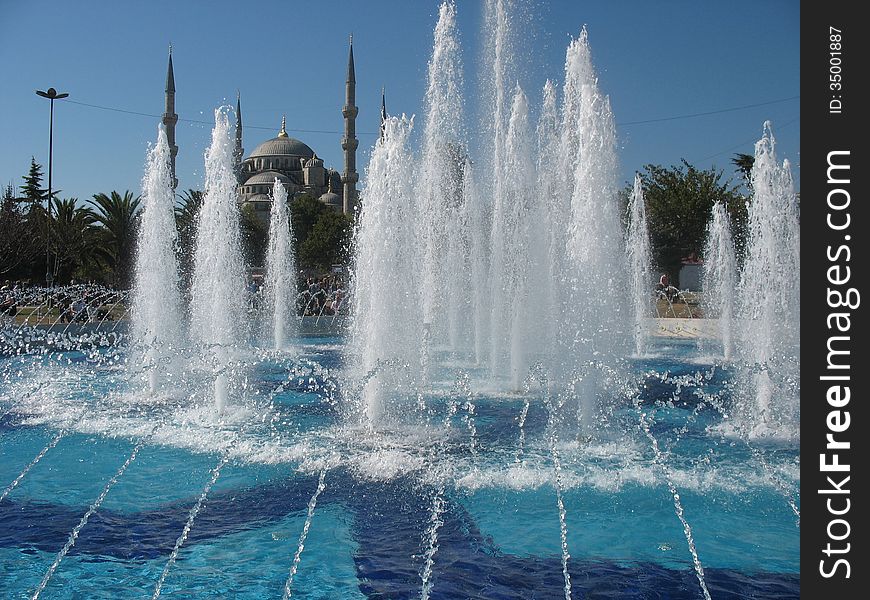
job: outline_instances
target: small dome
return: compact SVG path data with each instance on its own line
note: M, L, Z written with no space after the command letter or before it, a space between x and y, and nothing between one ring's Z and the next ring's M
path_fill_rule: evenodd
M303 165L308 168L315 167L323 166L323 161L315 153L312 158L308 159Z
M342 207L343 203L342 198L338 195L330 191L329 191L319 196L319 201L329 206L334 207Z
M281 182L286 184L290 182L288 177L278 172L272 171L267 171L253 175L245 181L243 185L261 185L265 184L269 185L273 185L276 178Z

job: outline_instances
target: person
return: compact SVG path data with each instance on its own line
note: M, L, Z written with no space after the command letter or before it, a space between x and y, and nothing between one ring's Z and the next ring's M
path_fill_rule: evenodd
M676 288L670 285L670 282L667 273L663 273L660 278L659 282L656 286L657 295L661 298L665 298L670 301L673 299Z
M87 316L86 309L86 305L82 298L80 297L73 301L70 307L71 313L71 322L81 322L85 321Z
M327 300L324 306L323 314L331 316L337 315L341 309L343 304L343 289L337 289L334 293L331 298Z
M344 303L344 293L343 289L339 288L336 292L333 300L331 306L333 314L339 314L343 307Z
M13 318L18 314L18 305L12 293L7 293L2 302L0 302L0 316L3 316Z

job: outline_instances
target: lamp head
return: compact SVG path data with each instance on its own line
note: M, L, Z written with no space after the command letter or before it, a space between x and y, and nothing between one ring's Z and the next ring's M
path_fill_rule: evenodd
M62 93L58 94L55 88L51 87L46 91L36 90L36 94L42 97L44 97L52 100L65 98L70 95L67 93Z

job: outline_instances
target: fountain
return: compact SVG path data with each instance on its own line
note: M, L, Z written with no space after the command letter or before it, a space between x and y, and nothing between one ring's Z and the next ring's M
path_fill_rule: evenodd
M356 242L356 259L353 283L353 320L349 345L357 364L357 377L362 378L386 362L397 362L404 368L402 373L394 369L385 370L382 377L368 380L360 397L360 407L371 423L377 423L384 415L390 392L403 389L421 377L422 359L418 335L423 332L415 257L412 249L417 247L413 217L413 190L402 174L412 159L406 146L413 121L403 118L390 117L384 124L384 133L372 152L365 189L366 209L360 213ZM405 385L400 384L399 379L406 379Z
M149 152L143 186L139 242L136 258L136 282L133 293L132 335L146 362L151 395L158 391L160 375L169 376L174 375L173 356L182 343L182 318L178 271L175 252L177 237L174 214L174 192L170 167L170 151L165 131L161 127L158 131L157 143Z
M707 254L723 343L730 334L730 355L713 355L696 340L650 334L648 245L641 189L636 180L625 232L616 183L616 134L611 107L596 78L586 29L568 44L562 90L550 80L536 96L510 59L522 51L511 1L486 0L487 53L481 102L493 109L479 144L461 117L463 77L455 5L442 5L435 28L420 149L412 147L413 117L389 117L370 155L354 237L350 326L345 337L305 336L295 326L290 228L283 185L274 187L265 311L246 311L229 122L225 109L216 110L190 296L177 297L165 136L160 131L146 169L136 288L131 295L87 286L15 291L20 313L0 328L0 595L30 598L69 594L85 597L187 596L377 598L552 597L799 598L800 483L797 354L797 209L787 164L778 162L769 125L757 147L746 257L738 270L722 206L713 212ZM82 321L65 322L58 309L80 295L88 297ZM272 334L265 345L254 332Z
M636 174L627 209L629 220L626 246L630 277L630 292L629 297L633 299L635 351L637 356L642 356L645 352L648 342L648 327L645 320L652 312L650 287L652 279L651 272L651 253L646 215L645 202L640 175Z
M205 192L197 223L196 248L191 296L191 334L209 357L214 375L214 401L220 413L225 408L230 388L231 350L243 333L239 325L243 314L244 269L241 257L238 209L236 199L236 180L232 166L233 143L227 112L218 108L215 112L215 126L212 136L212 143L205 155Z
M296 287L296 270L292 244L293 237L287 201L287 192L282 183L276 178L273 188L267 259L267 270L266 289L267 305L272 315L272 338L276 351L284 348L288 340L296 336L297 332L295 313Z
M756 143L754 164L751 174L752 197L748 209L748 239L745 259L740 275L737 293L735 354L738 359L751 365L742 376L737 406L741 425L753 436L797 436L799 418L800 368L799 354L800 330L800 241L797 197L795 193L788 159L778 164L771 123L765 121L762 138Z
M712 214L707 230L707 239L703 255L705 258L703 280L705 317L717 319L718 338L721 340L723 357L727 360L731 359L733 354L732 325L734 314L735 295L737 291L737 264L729 217L725 206L718 202L713 208Z

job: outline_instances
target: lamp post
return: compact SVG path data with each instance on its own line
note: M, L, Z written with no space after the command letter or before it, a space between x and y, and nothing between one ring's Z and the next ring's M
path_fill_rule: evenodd
M54 100L68 97L69 93L58 93L52 86L46 91L36 90L36 95L49 99L50 103L49 155L48 174L47 222L46 243L46 281L47 287L51 287L53 282L53 275L51 267L50 252L50 228L51 212L52 190L52 165L53 143L53 106Z

